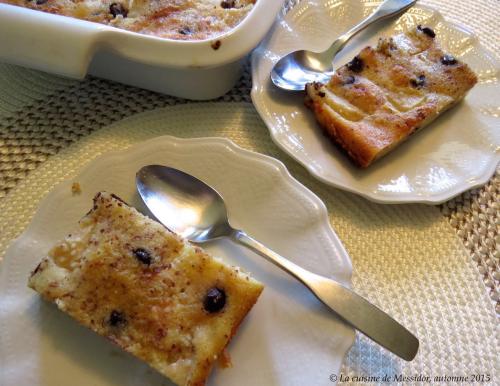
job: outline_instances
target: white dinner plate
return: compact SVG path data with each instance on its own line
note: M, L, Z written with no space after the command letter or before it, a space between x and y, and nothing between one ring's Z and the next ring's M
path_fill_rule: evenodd
M142 362L123 352L105 339L81 326L50 304L45 302L26 285L29 274L53 244L67 234L92 205L92 198L96 192L103 190L115 193L139 209L144 210L135 189L135 174L142 166L155 163L179 168L209 183L222 194L227 204L231 223L301 266L349 285L352 270L349 257L330 225L326 208L319 198L293 178L282 163L272 158L239 148L229 140L217 138L179 139L172 137L158 137L122 151L109 153L91 162L75 179L61 183L43 199L31 223L22 235L10 246L0 267L0 386L111 385L166 385L171 383ZM329 374L338 374L343 357L353 342L354 331L334 316L299 283L260 257L225 240L204 244L207 250L248 271L265 284L265 290L229 346L233 367L225 370L216 369L208 382L213 385L331 385ZM80 195L72 195L70 185L77 180L83 189Z
M480 80L463 101L391 153L365 170L355 167L324 135L315 120L312 112L303 105L304 94L285 92L274 87L270 80L270 70L279 58L290 52L301 49L320 51L326 49L333 40L373 11L379 2L374 1L348 0L303 0L275 24L273 31L252 55L252 99L257 110L267 125L275 143L308 169L313 176L330 185L359 194L373 201L384 203L400 203L417 202L435 204L445 201L469 189L485 184L493 174L500 159L500 92L499 81L500 65L497 58L480 46L478 39L466 29L444 20L437 11L417 5L398 19L373 26L352 40L334 61L334 69L347 62L366 45L375 44L379 37L401 32L421 24L433 27L444 49L469 64Z

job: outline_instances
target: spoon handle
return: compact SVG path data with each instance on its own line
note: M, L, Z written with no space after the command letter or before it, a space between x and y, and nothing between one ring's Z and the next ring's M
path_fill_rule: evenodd
M358 24L342 35L324 52L321 55L332 59L345 45L350 39L373 23L377 21L397 15L404 12L415 4L417 0L385 0L371 15L364 19Z
M413 359L418 351L419 341L412 333L387 314L348 288L328 278L315 274L300 267L266 247L240 230L235 230L231 235L232 239L238 243L247 247L277 266L283 269L301 282L313 292L317 298L344 320L371 339L403 359L409 361Z

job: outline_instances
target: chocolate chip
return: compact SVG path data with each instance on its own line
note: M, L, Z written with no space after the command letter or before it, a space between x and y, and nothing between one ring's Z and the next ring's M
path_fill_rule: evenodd
M355 81L356 80L354 76L348 76L343 79L343 85L346 85L353 84Z
M451 55L447 54L442 57L441 58L441 63L444 65L453 65L457 63L457 60Z
M362 71L364 66L364 62L363 61L359 56L355 56L348 64L347 62L347 68L351 71L358 73Z
M204 309L209 312L212 313L220 311L225 305L226 301L226 295L224 290L215 287L210 289L209 289L205 297L204 302Z
M214 41L216 42L211 43L211 46L213 50L217 50L219 49L221 45L221 41L219 40Z
M211 44L210 43L210 48L211 46L213 50L218 50L220 48L221 44L222 44L220 40L217 40Z
M113 310L110 315L109 320L109 324L114 327L120 327L124 326L127 322L125 315L121 312L116 310Z
M136 248L138 249L134 249L133 252L136 258L141 262L147 265L150 265L152 261L152 258L150 252L142 248Z
M322 97L322 98L326 96L326 94L324 92L320 91L318 92L318 96Z
M425 85L426 79L425 75L419 75L416 79L412 79L411 78L410 83L413 87L418 88L422 87Z
M109 8L110 13L114 16L112 17L115 18L119 15L124 16L122 17L127 17L128 13L128 10L120 3L112 3Z
M186 26L181 28L178 30L178 34L179 33L183 35L189 35L193 33L191 32L193 32L189 26Z
M434 38L436 36L435 33L431 28L427 27L423 27L420 25L418 25L416 29L422 32L428 36L432 38Z
M223 0L222 2L221 0L220 6L225 9L234 8L235 6L235 0Z
M47 3L48 0L36 0L36 5L41 5Z

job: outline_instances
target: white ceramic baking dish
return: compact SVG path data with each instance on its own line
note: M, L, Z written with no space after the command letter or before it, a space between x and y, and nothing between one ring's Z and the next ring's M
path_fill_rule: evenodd
M0 61L11 63L81 80L89 74L172 95L192 99L210 99L222 95L232 87L241 73L242 60L262 39L271 27L284 0L257 0L253 9L241 23L225 34L209 40L197 41L180 41L139 34L95 23L0 3Z

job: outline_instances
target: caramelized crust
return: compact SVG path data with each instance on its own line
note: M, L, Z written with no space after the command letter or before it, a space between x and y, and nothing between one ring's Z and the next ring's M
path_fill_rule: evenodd
M149 364L179 385L203 385L212 368L245 316L250 310L262 291L262 285L234 267L228 266L172 233L127 205L115 196L100 192L94 199L94 207L80 222L77 230L55 246L36 268L29 280L29 286L78 321Z
M223 34L239 24L252 8L256 0L113 0L0 0L0 2L52 13L100 23L140 33L166 38L180 40L199 40L208 39Z
M409 137L412 133L426 125L451 106L461 100L477 81L476 76L467 65L444 53L440 48L431 29L419 26L415 30L389 38L380 39L377 48L366 47L350 62L335 72L328 84L312 83L306 86L306 105L313 110L319 123L325 130L326 134L342 147L356 164L365 168Z

